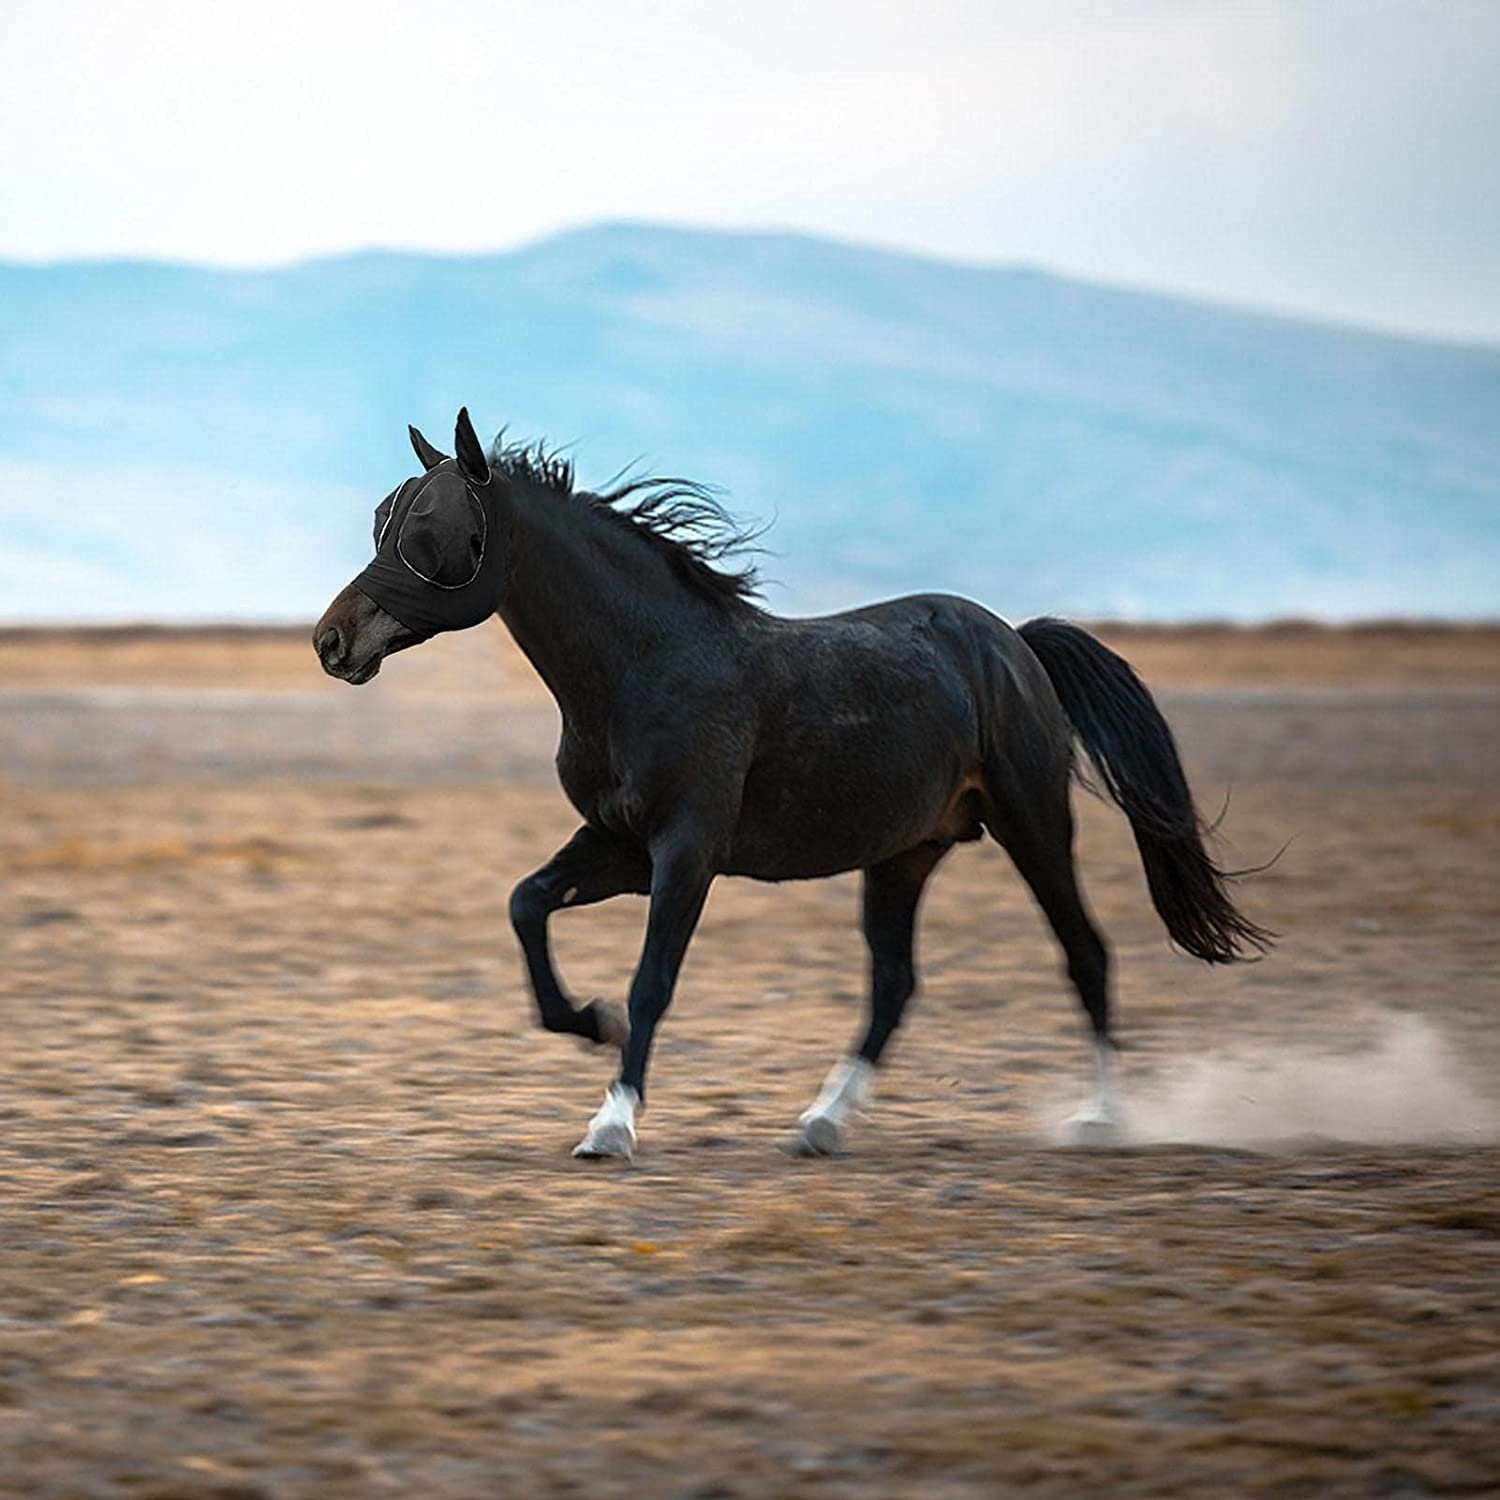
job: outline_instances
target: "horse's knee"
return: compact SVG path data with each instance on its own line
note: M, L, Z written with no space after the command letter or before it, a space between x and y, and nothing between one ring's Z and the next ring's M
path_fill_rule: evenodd
M515 886L509 897L509 917L514 930L519 933L545 920L549 912L542 881L534 874L526 877Z

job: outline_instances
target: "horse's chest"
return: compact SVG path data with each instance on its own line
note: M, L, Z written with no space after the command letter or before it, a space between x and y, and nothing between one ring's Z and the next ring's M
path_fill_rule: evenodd
M624 785L605 747L593 739L565 728L556 759L556 765L560 783L568 799L583 818L593 824L620 832L628 832L632 825L631 810L626 804Z

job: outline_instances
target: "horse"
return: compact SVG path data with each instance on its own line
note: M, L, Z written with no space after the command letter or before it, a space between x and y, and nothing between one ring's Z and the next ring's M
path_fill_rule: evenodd
M652 1045L710 887L720 875L780 882L862 871L862 921L870 958L867 1019L853 1050L837 1061L795 1128L790 1149L818 1157L843 1151L855 1116L872 1102L876 1070L918 984L912 949L918 908L926 883L954 845L990 836L1006 850L1059 942L1093 1042L1095 1092L1073 1120L1079 1140L1114 1140L1121 1115L1113 1076L1109 952L1077 885L1070 786L1078 778L1113 800L1129 818L1156 911L1178 947L1212 965L1262 954L1275 936L1238 910L1212 855L1168 723L1130 664L1074 623L1043 617L1014 628L976 602L943 594L917 594L818 618L782 618L760 605L754 567L727 563L753 541L703 484L633 477L600 494L577 489L571 463L542 445L480 444L466 409L458 413L451 457L408 428L422 472L401 482L375 509L373 561L334 598L312 632L323 670L354 685L369 681L391 654L498 614L557 702L562 722L556 773L582 823L566 844L512 890L508 909L542 1027L620 1051L619 1072L573 1153L580 1158L628 1158L635 1152ZM575 1005L554 968L547 933L551 914L632 892L650 897L646 933L624 1012L599 1000Z

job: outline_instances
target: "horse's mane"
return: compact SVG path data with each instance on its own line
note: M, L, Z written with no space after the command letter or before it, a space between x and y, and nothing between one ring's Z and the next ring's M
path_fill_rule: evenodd
M727 557L751 549L761 530L741 524L725 509L710 486L677 477L621 475L602 493L576 490L573 460L542 443L506 443L504 431L494 439L489 463L507 477L580 503L591 513L636 535L665 557L681 581L695 592L720 604L749 600L759 592L758 572L751 563L730 571L714 565Z

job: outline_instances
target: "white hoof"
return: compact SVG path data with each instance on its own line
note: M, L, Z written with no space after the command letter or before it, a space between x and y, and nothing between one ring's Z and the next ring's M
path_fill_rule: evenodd
M639 1098L635 1090L617 1083L611 1086L600 1109L591 1120L585 1138L573 1149L573 1157L581 1159L633 1158L636 1144L634 1117Z
M1095 1101L1076 1112L1065 1121L1064 1130L1069 1143L1076 1146L1102 1148L1115 1146L1121 1143L1123 1136L1117 1113L1113 1109Z
M1112 1048L1107 1041L1096 1039L1093 1046L1096 1071L1096 1089L1089 1103L1068 1118L1064 1124L1065 1137L1070 1144L1082 1147L1105 1148L1121 1144L1124 1136L1119 1111L1119 1093L1114 1081Z
M831 1069L817 1098L799 1118L798 1131L786 1144L785 1149L791 1154L803 1156L829 1156L840 1154L844 1148L848 1124L868 1102L873 1092L874 1067L862 1058L854 1057L841 1060Z
M597 1128L591 1128L583 1140L573 1147L573 1158L598 1160L616 1158L628 1160L633 1158L636 1141L634 1133L623 1126L610 1125Z
M837 1122L827 1115L809 1113L800 1118L798 1131L788 1140L785 1148L789 1154L804 1157L826 1157L841 1154L844 1146L844 1132Z

